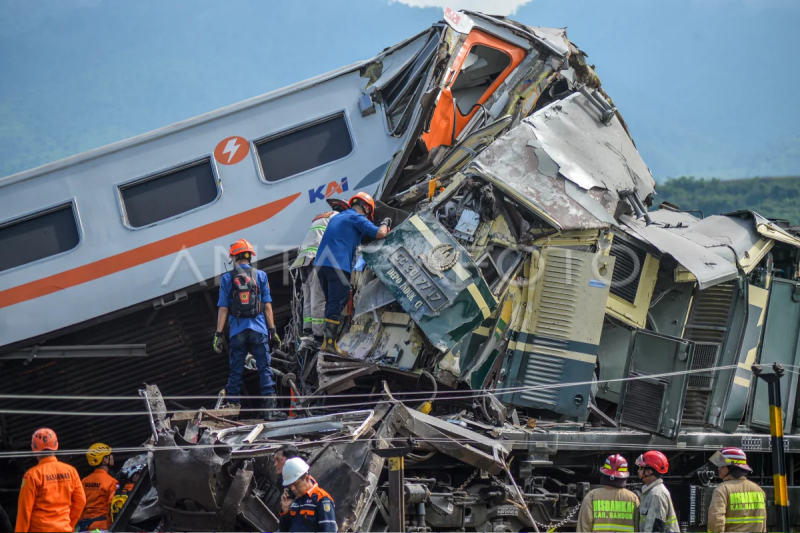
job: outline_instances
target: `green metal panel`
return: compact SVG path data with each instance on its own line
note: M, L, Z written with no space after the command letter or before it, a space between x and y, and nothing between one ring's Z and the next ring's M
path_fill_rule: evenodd
M365 247L362 254L367 264L436 347L444 352L450 350L468 333L474 329L496 309L497 302L468 252L460 246L442 226L428 212L413 216L393 229L387 238ZM428 257L434 247L442 244L451 246L458 254L456 265L437 273L425 266L425 260L422 256Z
M685 374L662 376L668 374L687 371L690 367L694 342L637 329L633 336L627 368L626 376L634 379L624 382L622 389L620 407L618 418L621 424L653 433L669 438L674 438L678 435L689 376Z
M758 361L763 367L770 366L775 362L793 369L792 365L800 365L800 353L798 339L800 332L800 282L778 279L772 279L766 314L763 337L758 353ZM753 393L750 404L749 424L751 427L769 429L769 406L767 384L760 380L754 380L751 386ZM793 413L796 394L798 376L797 372L787 372L781 384L781 396L786 434L791 432L792 415L787 417L786 413Z

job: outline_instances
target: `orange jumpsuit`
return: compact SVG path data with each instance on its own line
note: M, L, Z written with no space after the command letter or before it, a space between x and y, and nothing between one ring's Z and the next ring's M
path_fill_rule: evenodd
M24 476L19 495L17 520L15 530L19 532L71 532L80 518L86 499L78 473L73 466L58 461L54 455L40 459L39 464L30 469Z
M86 529L90 530L101 529L107 529L111 523L110 516L110 505L118 487L117 480L113 477L104 469L96 469L94 472L82 480L84 490L86 497L86 502L81 519L82 520L93 518L102 518L104 519L92 522Z

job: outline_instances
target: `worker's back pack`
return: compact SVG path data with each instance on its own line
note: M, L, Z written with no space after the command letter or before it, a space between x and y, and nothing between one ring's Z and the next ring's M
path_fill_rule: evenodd
M231 273L231 296L230 313L233 317L240 318L254 318L263 312L263 304L259 297L259 290L257 279L258 270L254 268L247 269L238 267ZM251 272L256 275L251 277Z

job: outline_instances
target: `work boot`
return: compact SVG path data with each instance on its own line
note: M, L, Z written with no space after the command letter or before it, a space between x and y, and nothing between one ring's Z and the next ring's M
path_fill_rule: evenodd
M272 396L267 396L262 400L263 412L263 420L269 422L277 420L277 402L275 396L271 395Z
M348 357L347 353L339 348L337 343L336 336L339 323L340 322L327 319L325 319L324 332L324 339L321 347L321 351L344 357Z
M241 402L224 402L216 411L220 414L216 415L226 419L235 421L239 419L241 408ZM228 411L227 413L224 411Z

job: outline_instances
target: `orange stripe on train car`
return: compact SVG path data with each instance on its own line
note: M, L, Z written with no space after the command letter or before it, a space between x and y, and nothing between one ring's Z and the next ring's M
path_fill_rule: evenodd
M54 275L23 284L0 292L0 309L50 294L113 274L178 252L184 248L190 248L258 224L267 220L278 214L302 194L297 193L275 201L140 247Z

